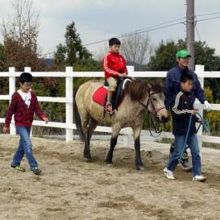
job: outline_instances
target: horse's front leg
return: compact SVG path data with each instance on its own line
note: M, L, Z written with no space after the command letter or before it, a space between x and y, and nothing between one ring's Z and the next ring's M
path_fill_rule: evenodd
M117 143L118 136L121 129L121 127L118 123L117 125L112 126L112 136L110 142L110 148L106 157L106 160L105 160L107 164L108 165L112 165L113 163L112 158L113 160L113 154L115 147Z
M144 169L144 165L141 158L140 144L140 140L141 126L139 127L133 128L134 143L135 149L135 165L137 170L142 170Z

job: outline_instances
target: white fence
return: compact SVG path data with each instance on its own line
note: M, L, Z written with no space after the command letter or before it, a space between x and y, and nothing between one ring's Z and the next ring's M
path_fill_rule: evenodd
M47 124L41 121L34 121L33 124L34 126L38 126L58 128L62 128L66 130L66 142L73 140L73 130L77 128L73 122L73 82L74 78L83 77L91 77L89 78L98 77L102 77L104 76L103 72L75 72L72 67L66 67L66 72L31 72L31 68L27 67L23 70L32 73L33 77L57 77L66 78L65 97L45 97L39 96L38 98L40 102L47 102L64 103L66 111L66 122L50 122ZM10 100L11 96L16 90L16 78L22 73L18 72L15 72L15 68L11 67L8 72L1 72L0 77L9 77L9 95L0 95L0 100ZM156 72L152 71L146 72L135 72L133 66L128 66L129 76L137 78L162 78L166 77L166 72ZM205 78L220 78L220 72L204 72L204 66L200 65L196 65L196 72L203 88ZM200 130L200 142L204 141L212 143L220 143L220 137L208 136L202 136L201 129ZM111 127L99 127L95 130L101 132L111 133ZM124 134L128 137L127 140L130 141L131 131L130 129L123 129L120 134ZM212 110L220 111L220 104L212 104ZM15 135L15 127L13 122L11 125L10 134ZM162 137L172 137L172 134L167 132L163 132ZM4 123L5 118L0 118L0 123ZM200 109L204 109L202 105L199 105ZM203 113L203 110L200 111Z

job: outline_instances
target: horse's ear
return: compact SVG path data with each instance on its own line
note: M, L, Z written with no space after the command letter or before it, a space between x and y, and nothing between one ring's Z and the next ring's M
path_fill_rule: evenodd
M151 83L144 80L141 81L142 85L143 93L150 92L152 88L152 84Z
M163 90L163 86L164 88L163 83L161 80L156 80L154 81L149 83L150 87L151 87L151 91L158 92L164 91Z
M159 80L159 85L162 89L164 85L164 82L161 80Z
M152 82L149 82L147 85L150 92L152 90L153 86Z

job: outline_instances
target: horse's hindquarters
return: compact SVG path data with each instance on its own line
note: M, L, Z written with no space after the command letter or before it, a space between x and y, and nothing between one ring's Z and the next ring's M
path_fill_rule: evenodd
M75 99L79 112L80 116L82 121L88 120L89 117L91 117L99 123L102 124L107 125L111 125L112 121L112 117L106 113L105 114L104 107L98 104L93 101L93 95L97 89L104 85L100 82L89 81L82 85L81 85L77 92Z

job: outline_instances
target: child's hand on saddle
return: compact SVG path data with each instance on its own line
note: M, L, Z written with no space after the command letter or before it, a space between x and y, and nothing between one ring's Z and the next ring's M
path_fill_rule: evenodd
M193 109L191 113L193 115L195 115L198 111L198 109Z
M49 119L47 117L43 117L43 121L45 121L46 125L49 121Z
M3 132L4 134L8 133L9 129L8 127L4 126L3 128Z
M126 77L128 75L125 73L119 73L119 77Z

